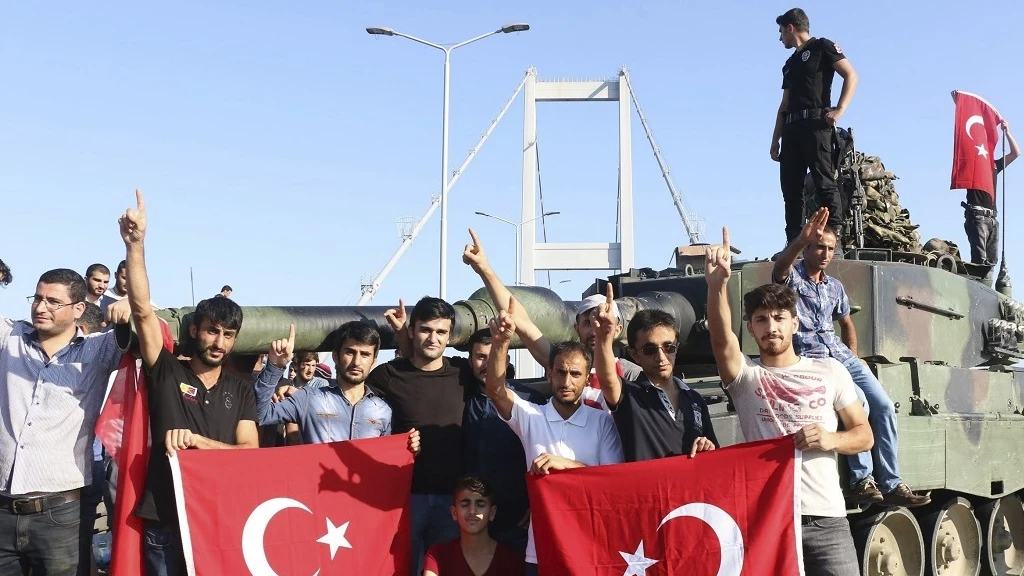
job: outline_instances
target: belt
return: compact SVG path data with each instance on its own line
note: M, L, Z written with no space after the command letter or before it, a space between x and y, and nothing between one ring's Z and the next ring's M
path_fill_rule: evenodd
M801 515L801 525L806 526L811 524L816 521L830 517L821 516L805 515Z
M966 210L984 216L995 217L997 213L996 210L987 208L980 206L969 204L965 202L961 202L961 206Z
M825 108L821 108L817 109L810 109L794 112L786 113L784 117L784 124L787 125L799 121L811 119L822 119L829 109Z
M0 495L0 506L17 515L25 515L41 513L70 502L79 501L82 493L82 489L74 489L66 491L35 496L18 497L18 498Z

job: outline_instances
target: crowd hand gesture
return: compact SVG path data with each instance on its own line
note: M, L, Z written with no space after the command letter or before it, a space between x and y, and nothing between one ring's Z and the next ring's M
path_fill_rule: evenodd
M691 458L695 457L697 453L702 452L712 451L716 449L714 443L705 437L698 437L694 442L690 454Z
M534 459L531 468L530 473L536 475L547 475L554 470L563 470L572 468L573 461L562 457L553 455L547 453L543 453Z
M129 300L125 297L124 299L111 303L108 307L105 313L105 322L101 323L104 328L111 324L128 324L131 317L131 309Z
M794 441L796 448L802 451L812 449L816 449L828 452L835 450L835 434L828 431L819 424L810 424L799 430L794 436Z
M612 284L608 283L606 287L606 302L599 305L597 316L591 321L599 340L604 341L612 338L615 322L615 316L612 311L612 307L614 302Z
M828 208L822 207L816 211L802 229L799 238L802 244L807 245L813 245L818 243L824 235L824 230L827 225L829 216L829 212Z
M405 328L407 321L407 315L405 306L403 300L399 299L398 307L389 309L385 311L384 316L388 323L391 327L395 334L399 333Z
M726 284L731 275L731 254L729 237L729 233L727 227L723 227L722 232L722 244L711 246L706 249L706 259L705 276L709 285L722 285Z
M271 342L268 355L268 362L283 370L291 359L294 351L295 333L295 325L290 323L288 338L275 340Z
M143 194L140 189L136 189L137 209L128 208L125 212L118 220L120 228L120 233L125 244L138 244L142 242L145 236L146 226L146 221L145 204Z
M414 428L409 430L409 436L407 446L408 451L413 454L414 457L420 453L421 449L420 439L421 440L420 432Z
M508 310L501 311L498 316L492 319L489 323L489 327L493 341L497 344L504 344L510 341L515 333L516 327L514 317L518 304L513 295L510 299Z
M469 228L469 233L472 240L472 244L466 244L463 254L463 262L471 267L478 275L489 269L489 265L483 247L473 229Z

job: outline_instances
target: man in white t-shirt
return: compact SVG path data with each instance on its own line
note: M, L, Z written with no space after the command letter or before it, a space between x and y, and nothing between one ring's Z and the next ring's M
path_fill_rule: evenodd
M508 309L491 321L492 346L489 354L486 375L486 390L499 415L519 437L524 447L527 466L532 474L544 475L551 471L623 462L623 452L613 420L606 412L583 405L582 396L592 365L590 350L578 342L563 342L552 346L547 368L554 395L546 405L537 405L522 399L506 386L507 355L510 341L515 333L514 315L518 303L512 297ZM537 560L532 524L529 530L526 554L527 576L537 575Z
M836 460L836 453L850 455L870 449L873 443L872 432L848 371L834 358L807 358L798 356L792 346L792 338L798 327L795 292L783 285L769 284L750 291L743 298L748 330L760 349L760 358L753 360L743 354L737 336L732 331L731 311L728 300L728 281L731 275L731 258L727 228L723 230L723 244L708 248L706 266L708 323L712 346L722 383L731 396L746 440L753 441L793 434L796 447L802 451L800 499L803 558L805 573L839 576L859 576L856 554L848 521ZM846 430L837 431L839 419Z

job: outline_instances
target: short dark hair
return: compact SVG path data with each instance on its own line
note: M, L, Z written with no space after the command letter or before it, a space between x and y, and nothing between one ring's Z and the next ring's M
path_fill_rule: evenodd
M485 328L476 331L471 336L468 342L467 348L471 353L474 346L478 344L487 345L492 344L492 337L489 328Z
M345 323L337 329L334 335L332 349L335 352L339 352L346 341L351 340L358 344L367 345L373 345L375 354L379 351L380 343L380 337L379 333L374 326L364 321L358 320Z
M232 299L222 297L220 298L210 298L200 301L193 314L192 325L198 329L202 324L203 320L207 320L211 323L232 330L240 331L243 319L242 309Z
M672 329L678 340L678 329L674 317L670 314L661 310L641 310L632 317L627 328L627 343L630 348L634 348L636 344L638 334L642 332L646 332L656 327L663 326Z
M118 265L116 269L115 275L119 275L126 267L126 260L121 260Z
M414 307L410 315L409 322L409 327L415 327L417 322L423 322L438 319L450 319L454 324L455 314L454 308L449 303L442 299L433 297L425 296L418 301Z
M316 352L310 351L298 351L293 354L292 361L296 366L304 364L309 361L312 360L319 363L319 358Z
M96 333L102 330L103 316L102 312L99 306L90 302L85 302L85 309L76 324L84 330L88 334Z
M67 269L56 269L45 272L39 279L39 283L50 284L60 284L66 286L72 303L81 302L85 300L87 289L85 280L80 274L73 270Z
M491 486L484 477L473 475L464 475L457 479L453 493L453 500L462 491L476 492L493 503L493 496Z
M829 225L826 225L823 229L823 233L826 234L831 234L837 241L838 244L839 240L837 232L835 228Z
M220 291L222 292L226 290L228 291L232 291L233 293L233 290L230 285L224 285L221 289Z
M95 263L90 265L87 269L85 274L85 278L89 278L93 273L98 271L103 274L110 275L109 268L103 264L99 263Z
M792 24L796 30L805 32L809 31L809 19L805 12L800 8L793 8L776 18L776 23L780 26L784 27Z
M558 343L552 344L549 356L549 364L548 369L553 369L556 357L565 354L581 354L585 360L587 373L593 367L593 355L591 351L579 341L565 341Z
M744 306L743 320L750 320L754 312L760 309L775 310L788 310L795 318L796 312L797 295L790 287L779 284L765 284L746 293L743 298Z
M9 285L12 282L13 278L11 271L8 265L1 260L0 261L0 285L5 286Z

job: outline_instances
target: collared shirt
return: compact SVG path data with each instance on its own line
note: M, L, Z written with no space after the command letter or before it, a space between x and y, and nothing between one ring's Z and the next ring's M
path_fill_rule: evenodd
M581 405L568 419L564 419L555 409L553 400L542 406L535 405L514 394L512 412L508 424L520 438L524 448L527 468L531 466L534 459L545 453L577 461L587 466L622 463L623 459L622 447L612 419L607 413ZM528 563L537 564L532 522L529 529L526 557Z
M123 344L127 345L127 332L122 330L86 335L79 329L67 345L50 357L40 348L37 331L26 321L12 321L0 315L0 373L5 381L0 386L0 494L9 495L57 492L75 489L91 484L93 460L91 454L95 424L100 412L110 373L115 370L125 349L119 345L116 334L121 334Z
M719 446L706 403L700 393L689 388L681 379L673 377L673 383L679 389L678 410L672 406L667 394L661 387L653 385L644 373L637 382L624 381L622 385L620 401L612 413L627 462L641 461L688 454L697 438L706 437L717 447Z
M833 357L843 364L855 355L845 344L835 332L834 321L846 317L850 314L849 300L842 283L837 279L829 276L822 271L822 279L819 283L809 277L803 261L799 261L793 268L787 279L783 282L797 293L797 313L799 324L797 333L793 335L793 345L796 355L815 358Z
M255 387L259 425L266 425L291 422L298 423L304 443L323 443L390 435L392 428L392 411L385 401L367 386L363 396L354 405L345 397L335 380L330 381L328 386L314 387L312 382L301 388L293 395L277 403L270 402L283 370L269 363L257 376Z
M332 382L336 382L336 380L329 381L326 379L318 376L314 376L311 380L300 386L296 385L297 388L302 388L306 387L314 389L319 388L325 388L331 386Z

